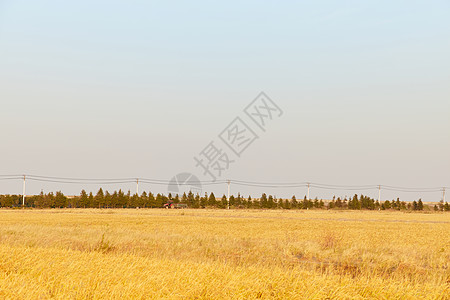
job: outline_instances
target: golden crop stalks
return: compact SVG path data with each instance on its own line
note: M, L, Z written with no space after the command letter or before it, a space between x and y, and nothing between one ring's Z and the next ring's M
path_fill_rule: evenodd
M64 209L60 210L0 210L0 299L162 299L256 299L322 299L327 298L450 299L450 215L441 213L431 214L391 212L282 211L206 210L107 210Z

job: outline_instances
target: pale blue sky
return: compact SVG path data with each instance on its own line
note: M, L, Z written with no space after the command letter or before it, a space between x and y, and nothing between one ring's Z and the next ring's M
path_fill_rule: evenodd
M381 184L414 187L450 187L450 3L446 1L265 1L64 1L0 1L0 174L35 174L69 177L141 177L167 179L182 171L195 172L201 180L209 180L195 167L193 158L229 124L260 91L264 91L285 111L222 177L255 181L309 181L333 184ZM60 189L69 194L78 193L82 186L29 183L28 194ZM385 192L384 198L440 200L440 194L406 194ZM21 193L21 182L0 182L0 193ZM266 190L279 196L304 195L305 189ZM232 188L233 192L260 194L261 189ZM325 190L312 192L311 196L329 197L331 193ZM166 192L163 186L145 186L155 192ZM214 192L225 193L225 187L215 187ZM377 191L366 191L370 196L377 197ZM343 196L353 192L335 192ZM133 185L117 187L134 189Z

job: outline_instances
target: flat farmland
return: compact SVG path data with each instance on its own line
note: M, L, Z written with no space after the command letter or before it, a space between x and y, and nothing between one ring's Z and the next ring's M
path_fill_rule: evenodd
M51 210L0 210L0 299L184 299L312 299L361 298L404 299L450 299L450 213L411 213L380 211L363 211L199 210L181 210L145 209L138 210L55 209Z

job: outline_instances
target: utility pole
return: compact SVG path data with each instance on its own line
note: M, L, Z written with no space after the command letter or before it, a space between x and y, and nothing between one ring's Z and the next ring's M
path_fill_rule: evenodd
M139 178L137 178L136 181L136 192L139 197Z
M25 201L26 185L26 175L23 175L23 190L22 205L24 209L25 206Z
M445 198L446 189L444 186L443 189L443 203L444 205L446 201Z
M310 200L310 184L308 181L307 186L308 187L307 194L307 200Z
M229 179L227 182L228 189L227 198L227 205L228 205L227 209L230 209L230 183L231 183Z
M380 205L381 208L381 185L378 185L379 194L378 197L378 201Z

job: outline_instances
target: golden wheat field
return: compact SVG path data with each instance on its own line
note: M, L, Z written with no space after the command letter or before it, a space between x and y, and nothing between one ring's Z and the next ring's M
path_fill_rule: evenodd
M176 210L100 210L69 209L65 210L0 210L0 299L169 299L339 299L344 298L361 299L365 298L390 299L450 299L450 214L434 213L307 211Z

